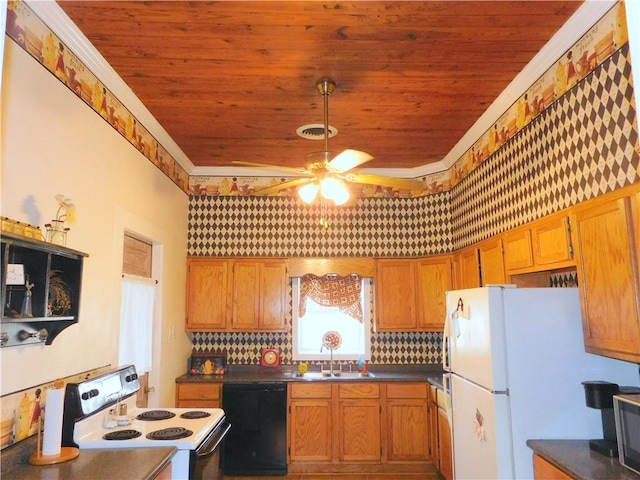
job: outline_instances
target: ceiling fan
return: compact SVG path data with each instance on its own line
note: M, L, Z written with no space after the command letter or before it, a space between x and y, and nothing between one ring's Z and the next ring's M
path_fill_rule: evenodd
M241 161L236 161L232 163L248 166L262 167L295 173L298 178L256 190L253 195L263 195L274 194L283 190L298 187L298 195L307 203L313 203L319 192L322 198L333 201L337 205L342 205L351 197L347 184L352 183L375 185L413 191L422 191L426 186L424 182L410 179L394 178L371 174L357 173L353 169L375 158L366 152L352 149L347 149L334 156L329 150L328 146L329 132L328 109L328 99L335 89L336 83L329 79L323 79L316 83L316 88L323 97L324 101L324 151L314 152L307 155L307 161L304 168L296 168Z

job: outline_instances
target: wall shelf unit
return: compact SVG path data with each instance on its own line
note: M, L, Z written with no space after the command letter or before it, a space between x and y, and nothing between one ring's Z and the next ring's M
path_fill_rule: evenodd
M60 332L78 321L83 263L87 254L61 246L4 232L1 241L2 274L1 272L2 290L1 296L2 308L0 346L4 347L19 346L36 343L50 345Z

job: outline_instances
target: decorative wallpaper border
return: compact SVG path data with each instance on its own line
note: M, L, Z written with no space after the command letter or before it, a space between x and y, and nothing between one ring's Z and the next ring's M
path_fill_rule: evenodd
M180 188L183 192L193 195L249 195L256 189L277 184L291 179L284 177L236 177L190 176L182 167L133 115L33 12L23 0L8 0L6 34L62 82L115 129ZM423 192L402 193L406 196L422 196L449 190L512 139L534 119L551 106L615 52L629 42L624 2L618 2L574 45L550 68L495 122L492 128L483 134L450 169L420 177L428 186ZM401 195L398 190L364 185L355 195L363 197L397 197ZM281 196L294 195L292 191L283 191Z
M189 179L186 171L149 132L144 126L105 86L49 28L30 8L23 0L8 0L7 7L6 34L17 44L43 66L118 132L135 148L167 176L186 194L189 190Z
M37 433L38 419L42 418L44 426L44 417L46 413L46 400L48 390L54 387L54 379L50 382L0 396L1 419L0 424L0 450ZM77 382L103 374L112 369L111 364L88 371L83 372L64 378L65 385L70 382Z

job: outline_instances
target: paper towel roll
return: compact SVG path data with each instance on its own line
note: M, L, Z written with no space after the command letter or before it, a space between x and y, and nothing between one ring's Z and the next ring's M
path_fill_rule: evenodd
M61 382L56 382L53 387L47 391L45 409L45 416L43 438L42 454L46 456L59 455L61 451L61 445L63 414L65 389L63 388L64 384Z

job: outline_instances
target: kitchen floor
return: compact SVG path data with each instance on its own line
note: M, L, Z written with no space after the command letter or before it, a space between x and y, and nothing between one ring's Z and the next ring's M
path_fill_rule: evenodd
M430 474L400 473L396 474L392 473L376 474L371 473L365 474L351 474L343 473L337 474L333 473L321 474L296 474L291 474L281 477L266 477L262 476L252 477L223 476L223 480L315 480L438 480L442 478L436 473Z

